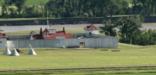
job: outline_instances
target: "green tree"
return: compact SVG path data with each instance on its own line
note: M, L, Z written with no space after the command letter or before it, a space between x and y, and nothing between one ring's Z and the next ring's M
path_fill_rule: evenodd
M141 26L141 20L139 16L132 16L128 17L125 17L121 18L117 23L118 28L119 27L121 34L121 40L119 41L129 43L133 43L133 37L134 39L136 35L140 33L140 29L139 29Z
M117 36L118 30L116 30L117 26L114 21L113 23L111 19L107 19L109 20L105 20L103 25L104 26L100 27L102 33L105 33L105 35L110 36Z
M135 38L132 39L134 40L133 44L146 45L152 45L156 44L156 31L152 30L146 30L148 31L143 31L139 34L136 35Z
M126 12L128 8L128 3L124 0L51 0L45 4L46 8L50 11L50 14L56 17L83 17L94 17L109 16L120 14L125 14L125 10Z
M60 13L61 15L64 11L64 1L66 0L49 0L49 2L47 3L45 7L46 7L47 11L50 11L51 16L60 17L61 16Z
M40 5L31 5L33 6L28 6L24 8L23 9L23 15L24 13L23 17L45 17L44 12L45 14L45 11L44 6Z
M156 2L155 0L133 0L132 4L133 2L133 13L136 14L142 14L144 16L148 16L155 15L156 13L155 14L156 10L156 4L155 6Z
M27 0L5 0L5 4L8 5L14 5L18 7L20 11L24 5L26 1Z
M17 7L19 9L17 10L19 14L20 16L22 14L22 10L25 4L26 0L4 0L4 4L7 6L12 6L13 5Z

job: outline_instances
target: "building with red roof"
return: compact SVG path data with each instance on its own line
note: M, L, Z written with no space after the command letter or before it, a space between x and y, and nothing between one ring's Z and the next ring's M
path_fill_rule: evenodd
M40 30L40 34L31 35L31 39L33 40L34 39L44 39L48 40L61 39L66 39L73 38L72 34L66 32L64 27L62 31L56 31L56 29L49 29L45 28L42 32L42 27Z
M6 34L1 31L3 30L0 30L0 40L2 38L6 38Z

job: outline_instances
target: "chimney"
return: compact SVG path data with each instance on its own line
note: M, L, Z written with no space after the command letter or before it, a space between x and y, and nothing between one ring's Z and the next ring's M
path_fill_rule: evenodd
M41 27L40 30L40 39L43 39L43 32Z
M63 27L63 31L65 34L66 30L65 32L65 27Z
M42 28L40 28L40 35L43 35Z

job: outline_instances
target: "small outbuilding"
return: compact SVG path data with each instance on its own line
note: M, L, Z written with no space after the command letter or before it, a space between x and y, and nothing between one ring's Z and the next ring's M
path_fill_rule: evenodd
M38 39L43 39L48 40L61 39L66 39L73 38L72 34L66 32L64 26L62 31L56 31L56 29L49 29L45 28L42 32L42 28L40 29L40 33L38 34L32 34L30 35L30 39L35 39L33 40Z
M92 35L96 34L94 35L99 34L100 34L99 30L98 29L95 25L92 24L87 26L83 29L86 31L86 34Z

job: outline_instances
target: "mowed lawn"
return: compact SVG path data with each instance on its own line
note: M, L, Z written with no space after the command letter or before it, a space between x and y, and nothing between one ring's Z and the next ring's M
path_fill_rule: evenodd
M22 55L18 57L12 56L7 56L3 55L3 50L1 50L0 61L0 70L8 70L28 69L50 69L75 68L90 68L103 67L130 66L143 66L143 65L147 66L156 65L156 46L138 46L123 44L119 44L119 48L117 49L36 49L36 51L38 54L37 56L33 56L27 55L27 50L23 50L23 53L20 54ZM121 50L119 51L115 51L113 50Z

